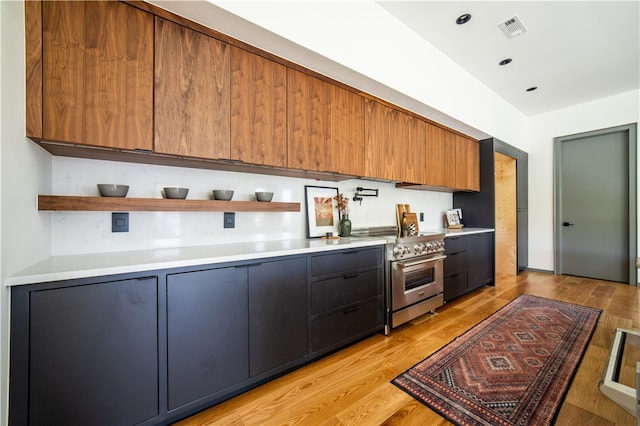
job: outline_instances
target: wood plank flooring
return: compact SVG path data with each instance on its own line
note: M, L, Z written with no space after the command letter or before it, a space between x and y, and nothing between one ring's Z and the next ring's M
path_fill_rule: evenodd
M449 425L448 421L391 384L391 380L522 293L526 293L603 309L603 313L557 418L556 425L637 425L636 419L602 394L598 388L614 332L617 327L640 330L640 289L624 284L570 276L559 276L537 272L526 272L518 276L498 276L495 287L484 287L469 295L457 299L437 310L436 315L426 315L396 329L388 336L378 334L277 379L179 422L179 426L211 425ZM636 352L625 358L621 381L634 387Z

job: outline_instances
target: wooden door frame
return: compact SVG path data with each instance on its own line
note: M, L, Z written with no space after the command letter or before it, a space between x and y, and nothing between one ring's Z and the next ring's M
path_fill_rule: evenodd
M561 144L572 140L601 135L626 132L627 141L629 152L629 170L628 174L629 192L629 265L629 285L638 286L637 274L638 270L637 263L637 151L637 123L630 124L554 138L554 182L553 186L554 196L554 274L559 274L562 269L561 255L562 243L560 236L562 223L561 195L561 172L562 168L561 149Z

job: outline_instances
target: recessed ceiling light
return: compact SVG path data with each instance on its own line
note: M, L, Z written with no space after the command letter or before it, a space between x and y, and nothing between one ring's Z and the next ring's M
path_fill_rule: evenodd
M470 21L471 17L471 15L467 13L464 14L459 16L456 20L456 24L461 25L466 23Z
M512 59L510 58L506 58L499 62L499 65L503 66L506 65L510 64L512 61Z
M531 92L537 90L538 87L536 86L532 86L534 87L530 87L526 89L527 92Z

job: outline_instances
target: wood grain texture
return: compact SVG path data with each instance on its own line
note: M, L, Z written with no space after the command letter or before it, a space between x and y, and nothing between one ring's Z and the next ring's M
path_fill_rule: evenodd
M479 145L477 141L452 133L447 134L450 145L451 143L455 161L455 177L453 187L462 190L470 190L479 191Z
M227 44L205 35L163 19L156 17L155 53L154 148L156 152L170 154L211 159L230 158L230 50Z
M231 54L231 158L250 163L283 167L287 167L287 92L286 67L282 65L236 47L231 47Z
M106 147L128 149L151 149L152 134L153 66L153 16L119 2L44 2L43 7L43 137L50 140L63 141Z
M269 212L300 212L300 203L280 202L236 201L200 200L159 199L104 197L68 196L38 195L38 210L63 211L171 211L175 212L204 211Z
M330 162L329 167L331 171L347 175L362 176L365 171L365 162L364 107L364 99L358 95L335 85L330 85L330 138L329 142L330 156Z
M397 120L397 111L373 100L365 99L365 176L382 179L402 181L400 172L397 168L397 152L400 148L395 140L395 127Z
M446 149L444 132L441 128L427 123L426 126L425 171L424 178L426 184L441 187L446 186L448 182L452 182L454 174L452 171L445 168L445 157L447 154Z
M178 426L231 424L248 426L255 425L449 425L449 422L390 383L393 378L434 352L521 294L525 293L600 308L603 312L590 344L573 380L555 423L559 426L567 426L580 424L636 426L636 419L599 392L598 387L615 327L640 328L640 291L637 287L597 280L532 272L526 272L517 276L498 275L495 287L485 287L446 304L433 315L422 316L394 330L390 336L378 334L247 392L177 423Z
M401 171L401 178L403 182L425 183L426 177L426 123L412 115L406 114L399 112L398 116L399 120L398 125L398 136L396 145L399 149L400 158L398 160L398 167Z
M25 26L25 46L26 104L26 136L33 138L42 138L43 86L42 45L43 30L42 25L42 4L40 0L35 1L33 0L24 2Z
M516 198L517 194L516 179L516 159L497 152L494 154L495 172L495 238L496 272L505 274L516 275L517 271L517 209Z
M288 167L316 171L329 170L331 157L329 139L330 141L330 108L331 86L325 82L292 69L287 70L288 81L287 85L288 91Z

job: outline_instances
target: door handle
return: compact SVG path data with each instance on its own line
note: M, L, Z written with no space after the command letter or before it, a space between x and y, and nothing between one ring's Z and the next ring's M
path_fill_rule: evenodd
M568 226L572 226L575 224L568 222L563 222L563 226L568 227Z

